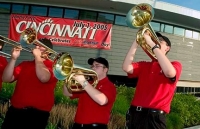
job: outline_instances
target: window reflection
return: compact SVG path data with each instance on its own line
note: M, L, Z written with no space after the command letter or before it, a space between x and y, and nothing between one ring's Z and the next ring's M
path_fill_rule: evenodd
M61 8L54 8L50 7L49 10L49 16L52 17L62 17L63 15L63 9Z
M171 33L172 35L173 31L173 26L169 25L161 24L161 30L162 32Z
M82 20L96 21L97 13L98 12L89 11L82 10L80 11L80 15L79 19Z
M174 34L182 36L184 36L184 33L185 29L177 27L174 27Z
M28 12L29 6L27 5L13 4L12 7L12 13L26 14L28 14Z
M11 5L10 4L6 4L2 3L0 5L0 13L10 13L10 9Z
M155 31L160 31L160 23L154 22L150 22L150 23L152 27Z
M65 9L64 18L78 19L79 11L77 10L69 9Z
M116 15L115 23L116 25L120 25L127 26L126 21L126 17L124 16L120 16Z
M190 38L192 38L192 31L190 30L186 30L185 33L185 37Z
M30 10L30 14L35 15L43 16L47 16L47 7L35 6L31 6Z
M97 21L102 22L109 23L113 24L114 19L114 15L113 14L99 13Z
M198 39L199 37L199 33L194 31L193 32L193 37L194 39Z

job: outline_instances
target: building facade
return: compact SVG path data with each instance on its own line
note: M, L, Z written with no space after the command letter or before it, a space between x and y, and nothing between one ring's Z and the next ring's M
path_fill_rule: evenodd
M113 24L112 29L111 46L111 50L94 49L66 46L66 47L54 45L54 50L58 52L68 52L73 58L75 63L84 67L89 68L87 61L88 58L101 56L107 58L110 64L109 76L113 82L117 84L135 85L137 79L127 79L126 74L122 70L122 64L126 54L135 38L138 30L129 28L126 24L126 15L131 8L137 4L142 3L149 3L154 7L155 11L154 19L150 23L154 30L160 32L171 40L172 44L172 48L168 55L168 56L171 61L176 60L180 61L184 67L179 81L177 86L200 87L200 51L200 24L198 23L200 19L200 12L198 11L159 1L153 0L86 0L82 1L78 0L45 0L41 1L37 0L8 0L4 1L0 0L0 35L8 37L9 28L10 14L26 14L39 16L63 18L85 20L89 21ZM140 47L136 52L135 61L146 60L151 60ZM33 58L31 54L23 51L18 61L18 63L24 60L29 60ZM12 46L6 44L3 52L10 53Z

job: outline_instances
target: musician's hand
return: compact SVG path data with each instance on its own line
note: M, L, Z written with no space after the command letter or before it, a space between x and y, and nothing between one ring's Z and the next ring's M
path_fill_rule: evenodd
M20 55L20 50L21 52L22 48L21 46L16 46L18 47L14 47L12 50L11 59L17 60L17 59Z
M41 52L38 46L35 46L37 47L32 50L34 51L32 51L34 56L37 57L41 57Z
M81 73L83 72L79 72L73 76L73 80L74 79L79 83L81 84L86 80L83 74Z
M136 39L134 40L132 46L133 44L135 49L136 48L138 47L138 43L137 43Z
M144 34L144 38L146 41L146 43L152 47L156 45L155 44L152 40L150 35L149 32L145 32Z

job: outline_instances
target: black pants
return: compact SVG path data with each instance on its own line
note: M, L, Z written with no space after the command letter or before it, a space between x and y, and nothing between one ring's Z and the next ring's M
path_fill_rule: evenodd
M137 111L135 107L131 106L126 115L126 125L127 129L166 129L166 118L165 113L162 112L158 110L144 109L138 110Z
M107 129L107 125L105 124L82 124L74 123L72 129Z
M24 108L22 109L14 108L12 105L8 110L5 117L4 121L1 128L4 129L45 129L46 126L48 122L48 120L50 113L45 111L43 111L33 108Z

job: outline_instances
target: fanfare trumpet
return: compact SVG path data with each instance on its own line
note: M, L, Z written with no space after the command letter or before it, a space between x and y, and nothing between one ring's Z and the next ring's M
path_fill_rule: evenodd
M154 31L149 23L153 19L154 15L154 10L152 6L146 3L142 3L135 6L127 13L126 18L126 22L128 26L135 29L136 28L140 28L138 32L137 33L136 40L137 42L147 54L150 58L155 59L157 59L155 55L152 51L151 48L146 42L143 35L144 35L145 32L148 32L152 39L156 44L160 46L160 42Z

